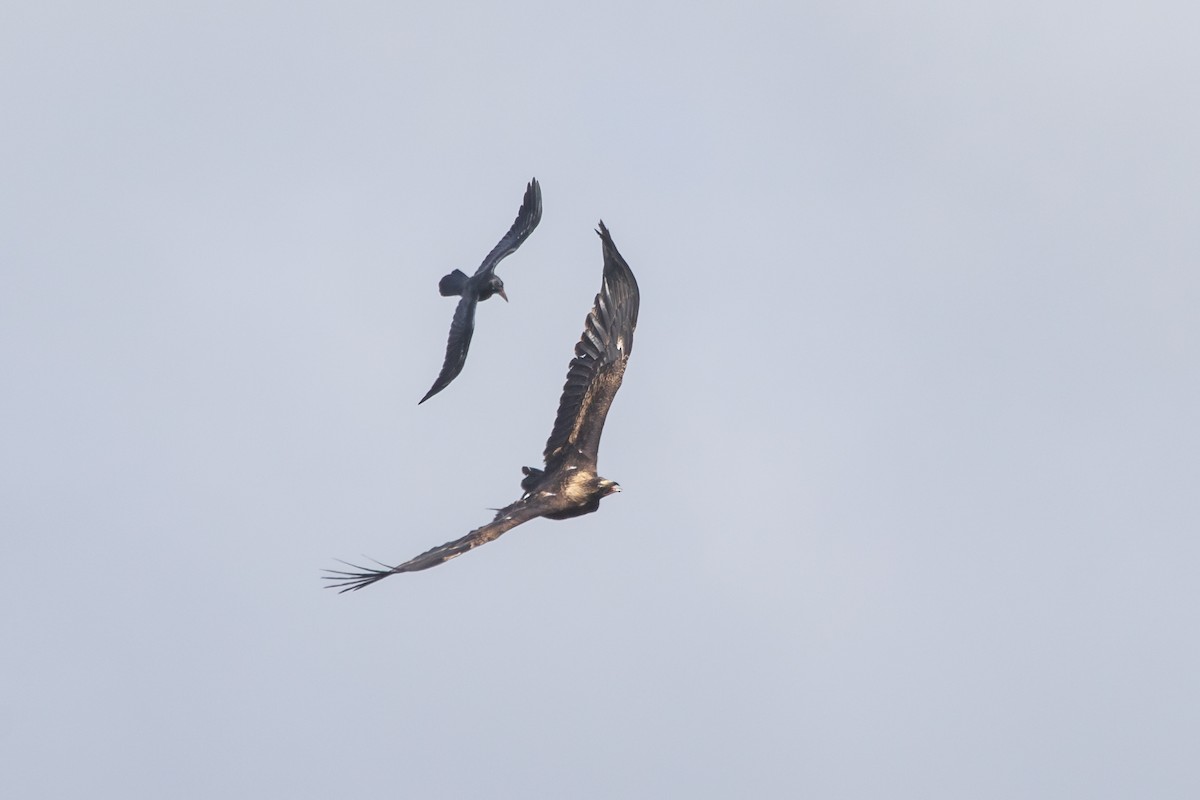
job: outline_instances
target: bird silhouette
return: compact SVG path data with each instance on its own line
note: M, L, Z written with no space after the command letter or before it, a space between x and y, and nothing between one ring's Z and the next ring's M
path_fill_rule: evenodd
M597 511L601 498L621 490L617 482L598 476L597 462L600 439L607 414L621 383L632 348L641 295L634 275L618 251L602 221L599 226L604 258L603 280L570 363L553 427L544 450L544 468L523 467L522 497L498 511L492 521L451 542L435 547L395 567L380 563L378 569L342 562L354 571L327 570L328 588L336 588L343 592L361 589L393 574L418 571L436 566L493 540L522 523L540 517L561 520Z
M485 258L474 274L469 276L457 268L439 280L439 293L444 296L461 296L452 319L443 366L432 387L418 403L423 403L451 383L463 369L474 330L475 313L477 304L497 294L507 302L503 281L494 273L500 261L517 250L540 222L542 209L540 185L535 177L527 186L522 205L510 229Z

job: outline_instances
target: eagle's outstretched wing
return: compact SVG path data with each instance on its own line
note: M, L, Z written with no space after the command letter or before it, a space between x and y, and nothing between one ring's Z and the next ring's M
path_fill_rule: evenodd
M542 213L542 202L540 185L534 177L527 186L522 205L515 220L509 230L483 260L475 275L494 271L499 262L516 250L539 224Z
M393 567L381 563L379 570L346 563L355 571L326 570L329 574L322 576L330 582L325 588L336 588L343 592L361 589L393 574L420 571L439 565L477 547L492 541L518 525L542 515L545 510L538 502L523 498L498 511L492 522L478 528L460 538L431 549L403 563Z
M598 455L599 442L608 410L621 384L627 360L631 354L640 301L638 285L630 268L618 251L602 221L597 232L602 240L604 263L602 286L586 319L583 333L569 367L553 429L543 453L548 472L567 460L579 459L594 469Z

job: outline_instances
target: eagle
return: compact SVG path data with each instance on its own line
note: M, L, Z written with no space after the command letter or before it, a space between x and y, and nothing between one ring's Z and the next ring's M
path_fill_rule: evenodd
M418 404L422 404L450 384L462 372L474 330L475 313L477 304L497 294L508 303L503 281L494 273L500 261L517 250L539 224L542 212L541 189L536 177L529 182L518 214L509 230L485 258L473 275L469 276L457 268L439 280L439 291L442 296L461 296L452 319L443 366L433 385Z
M359 590L393 574L419 571L434 567L489 542L521 524L539 517L561 520L597 511L602 498L620 491L618 483L597 474L598 449L606 417L621 383L632 348L640 301L639 287L631 270L619 252L602 220L597 231L602 241L604 264L601 288L585 321L584 330L569 366L552 431L544 449L544 468L522 467L521 498L498 511L492 521L455 540L429 550L395 567L380 563L377 569L341 562L354 571L327 570L328 587L346 591Z

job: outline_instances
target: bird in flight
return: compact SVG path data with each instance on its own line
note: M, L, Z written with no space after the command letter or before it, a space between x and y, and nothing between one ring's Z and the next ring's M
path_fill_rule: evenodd
M601 498L621 490L617 483L597 474L598 449L606 416L620 386L632 347L639 307L639 289L633 273L617 249L602 221L597 232L602 240L604 262L602 286L585 321L584 330L570 363L554 424L544 451L544 468L523 467L522 497L498 512L492 521L456 540L443 544L394 567L379 563L378 569L347 564L353 571L328 570L328 588L336 588L343 592L361 589L393 574L418 571L434 567L495 539L520 524L539 517L560 520L597 511Z
M451 383L463 369L474 329L476 304L497 294L507 302L503 281L495 273L498 263L517 249L541 222L542 206L540 185L535 177L527 186L522 205L514 222L508 231L486 257L473 275L469 276L457 268L439 280L439 291L442 296L461 296L452 320L444 363L433 385L419 403L423 403Z

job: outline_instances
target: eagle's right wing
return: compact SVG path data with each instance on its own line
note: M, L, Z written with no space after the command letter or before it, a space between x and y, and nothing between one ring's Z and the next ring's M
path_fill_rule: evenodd
M585 321L585 327L568 370L553 429L543 453L548 471L566 459L580 458L591 467L595 468L602 429L610 406L621 384L627 360L631 354L640 301L639 287L631 270L617 249L602 221L598 231L603 243L604 263L602 286Z

